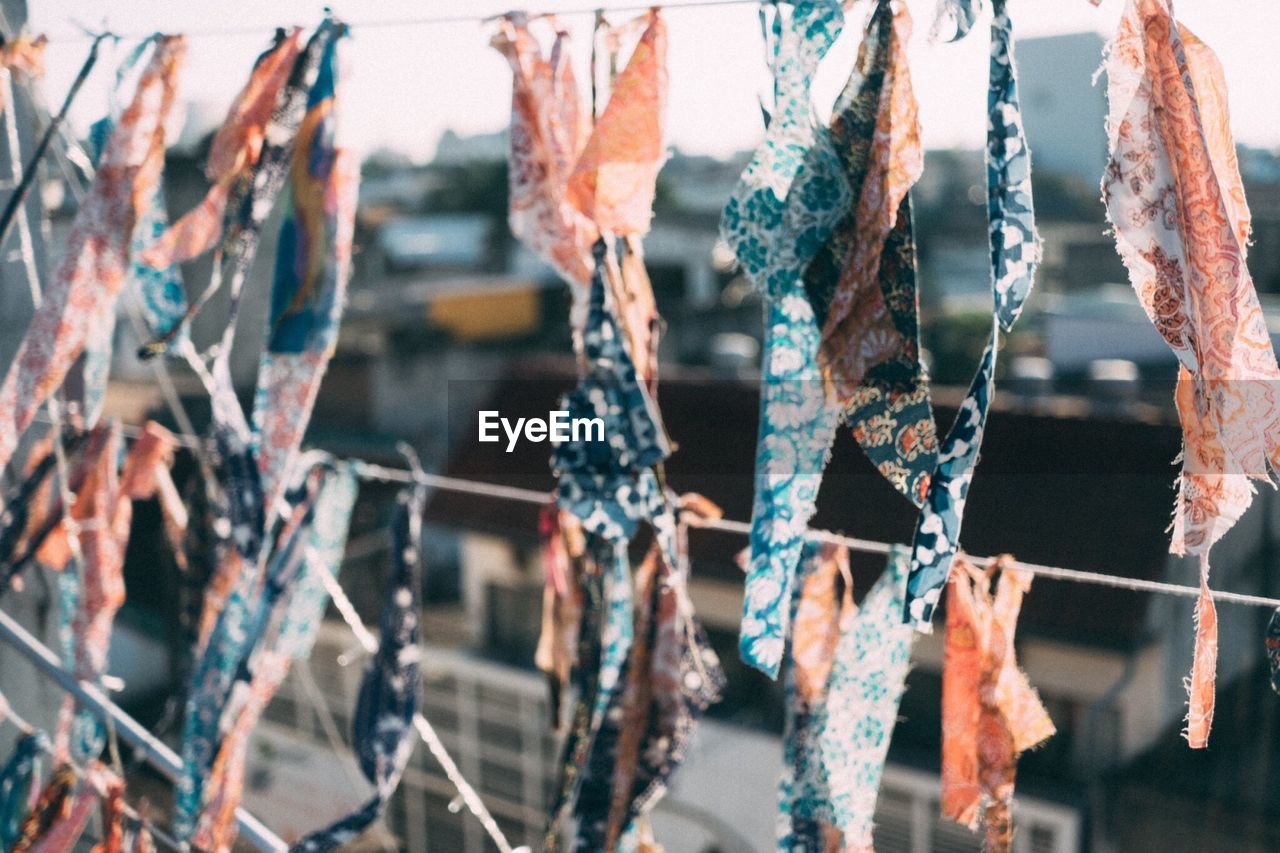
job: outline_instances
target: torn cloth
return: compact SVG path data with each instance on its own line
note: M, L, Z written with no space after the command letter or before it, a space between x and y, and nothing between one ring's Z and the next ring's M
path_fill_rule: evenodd
M778 850L872 851L872 821L881 778L905 682L914 632L900 617L909 563L909 550L895 546L881 576L859 607L854 604L847 549L825 543L806 543L792 604L794 611L786 689L787 698L783 772L779 785Z
M151 59L141 75L133 98L109 140L93 182L73 222L63 259L45 290L41 306L34 315L0 389L0 469L9 463L20 439L33 420L38 409L61 384L84 348L89 332L99 317L113 310L128 271L133 231L161 172L166 139L165 128L177 104L177 80L187 50L182 36L168 36L158 39Z
M1011 330L1031 289L1040 253L1032 200L1030 154L1020 110L1011 23L1004 0L993 0L988 101L987 172L988 232L992 278L993 311L989 341L967 393L942 444L913 540L913 556L903 617L921 631L930 632L934 612L957 552L966 499L979 457L988 412L994 392L1000 329Z
M959 557L949 582L943 680L942 815L976 830L981 810L985 807L986 843L983 850L993 853L1009 853L1012 842L1011 810L1018 755L1051 737L1056 731L1038 696L1016 664L1013 636L1023 596L1031 584L1031 577L1006 566L1007 557L998 558L985 573ZM992 574L999 573L994 596L990 592Z
M1213 715L1216 659L1216 614L1208 586L1208 549L1241 517L1253 499L1250 478L1267 480L1280 461L1280 403L1276 390L1280 372L1246 259L1250 220L1230 128L1226 85L1221 65L1211 49L1175 21L1167 0L1129 0L1107 60L1110 162L1102 184L1109 217L1134 290L1152 322L1179 361L1176 403L1183 430L1182 467L1172 529L1171 553L1200 556L1200 594L1196 609L1196 647L1191 679L1186 736L1192 748L1206 746Z

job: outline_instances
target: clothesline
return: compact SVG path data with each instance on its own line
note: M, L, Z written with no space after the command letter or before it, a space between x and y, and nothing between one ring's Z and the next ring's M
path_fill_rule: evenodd
M1147 592L1195 599L1199 594L1198 587L1013 560L1004 562L1006 566L1034 575L1066 582L1084 583L1138 592ZM436 489L543 506L548 500L548 493L536 490L434 474L417 475L424 484ZM806 535L809 540L843 545L855 552L887 556L893 547L892 543L850 536L822 529L810 529ZM413 483L415 474L408 470L357 460L357 475L366 480L399 483ZM1252 594L1215 590L1211 594L1215 601L1274 609L1280 607L1280 599ZM696 527L746 536L750 534L750 524L740 519L700 520ZM179 432L175 437L180 445L193 450L203 447L202 438ZM983 568L997 558L965 555L971 563ZM141 434L141 427L126 425L122 428L125 435L135 438Z
M762 0L694 0L690 2L637 4L606 6L598 5L533 12L514 10L483 15L471 14L414 16L401 18L375 18L360 20L343 20L352 29L378 29L488 22L518 11L532 18L639 12L657 7L665 11L700 8L761 5ZM182 32L188 38L209 38L232 37L261 34L273 25L257 24L189 30ZM59 36L49 39L50 44L81 43L93 40L99 34L86 30L83 34ZM145 39L154 33L150 31L124 33L108 32L112 36L124 40Z

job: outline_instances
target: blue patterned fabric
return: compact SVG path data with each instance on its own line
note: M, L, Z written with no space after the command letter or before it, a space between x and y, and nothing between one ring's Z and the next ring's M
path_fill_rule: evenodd
M419 695L421 562L420 557L421 521L427 489L419 482L399 493L392 523L391 571L380 621L380 640L377 653L366 665L358 695L353 724L353 745L362 771L375 788L375 795L356 811L302 839L290 848L295 853L317 853L339 849L369 827L385 810L411 755L414 743L413 720L418 708Z
M606 245L602 239L592 248L596 264L592 279L587 321L583 336L583 349L588 371L576 388L562 399L560 408L568 411L570 419L599 419L603 424L603 437L583 429L577 438L555 445L551 466L558 477L558 505L579 519L585 531L615 543L626 543L633 537L641 521L654 519L664 511L665 498L652 468L670 456L670 446L656 405L638 376L621 336L606 281Z
M1030 157L1019 104L1011 22L1003 0L993 1L988 118L987 165L989 235L993 284L993 317L990 341L951 430L942 445L938 463L916 531L904 618L927 633L958 547L966 498L980 450L989 405L993 392L999 328L1011 329L1031 289L1040 250L1035 228L1030 176Z
M37 730L23 735L16 744L14 750L0 771L0 850L12 850L14 844L21 836L21 829L34 789L38 789L40 782L40 758L51 751L52 747L47 736L41 731Z
M826 684L810 686L821 693L806 697L797 687L797 661L793 659L787 671L783 771L779 784L778 850L787 852L830 850L833 831L840 840L837 850L872 850L872 823L880 782L905 683L914 631L900 621L910 556L907 548L896 546L890 552L885 570L854 613L841 612L837 601L814 602L823 613L839 614L838 639L821 649L827 653L821 661L806 659L805 664L827 670ZM822 566L823 545L806 542L796 593L792 601L793 613L811 604L802 595L807 579ZM828 599L835 597L830 585L819 585L818 592ZM802 654L811 656L815 649L807 647Z
M721 238L733 250L744 273L765 295L765 338L749 564L739 650L744 661L774 677L784 649L790 584L841 412L826 399L817 362L820 329L804 289L803 271L829 238L850 202L851 193L829 135L820 132L813 119L810 91L819 63L843 28L843 11L836 2L802 2L777 6L771 30L774 104L766 134L722 213Z
M1265 636L1265 648L1271 675L1270 679L1272 688L1276 693L1280 694L1280 608L1276 608L1269 620Z

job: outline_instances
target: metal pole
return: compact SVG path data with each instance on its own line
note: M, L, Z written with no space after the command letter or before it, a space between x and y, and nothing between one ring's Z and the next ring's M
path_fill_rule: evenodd
M140 753L145 760L171 782L177 781L182 765L178 755L112 702L94 685L80 682L64 668L54 654L7 613L0 609L0 638L8 642L82 705L104 720L110 719L118 735ZM287 845L256 818L242 808L238 808L236 814L240 837L262 851L287 851Z

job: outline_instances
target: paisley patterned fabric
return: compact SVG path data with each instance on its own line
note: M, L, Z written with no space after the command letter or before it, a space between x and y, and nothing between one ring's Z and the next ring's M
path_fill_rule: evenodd
M32 799L40 788L42 756L53 749L46 734L37 730L23 735L17 742L13 751L0 771L0 849L11 850L20 836L22 826Z
M158 38L153 55L139 79L135 94L107 145L93 183L74 220L62 261L44 291L42 304L36 312L0 388L0 469L9 462L20 438L32 422L38 409L61 384L83 349L90 334L111 312L129 271L131 236L159 177L163 164L166 126L177 103L177 77L187 50L182 36Z
M567 183L566 200L601 229L616 235L639 234L649 232L657 176L665 160L664 121L667 92L667 29L657 8L647 13L647 24L625 68L613 81L610 97L579 156Z
M652 468L670 455L670 446L656 405L638 375L622 340L606 281L606 247L602 240L595 245L596 270L592 280L588 321L584 334L583 351L589 370L577 387L562 399L560 408L568 411L570 419L597 418L603 423L603 434L585 428L571 441L556 443L551 464L558 477L558 505L579 519L586 532L623 545L633 537L641 520L652 520L663 511L665 500Z
M960 557L950 578L943 678L942 815L976 830L980 811L985 804L986 843L983 849L992 853L1009 853L1012 842L1011 808L1018 755L1053 736L1055 729L1036 693L1016 664L1013 636L1022 600L1032 578L1006 566L1008 557L1001 557L984 573ZM989 592L993 573L1000 574L994 596Z
M911 570L904 617L923 632L931 631L933 614L958 548L966 498L977 463L994 386L994 374L999 344L999 327L1010 330L1030 292L1039 255L1039 242L1035 227L1030 174L1030 154L1021 115L1013 53L1012 27L1004 0L993 0L987 148L988 228L993 288L993 318L989 343L948 435L944 440L915 533Z
M100 762L95 761L85 767L79 790L71 801L64 806L59 817L42 832L28 849L33 853L64 853L75 849L93 813L109 790L123 784L116 775Z
M353 744L363 773L375 788L375 795L358 810L323 829L311 834L291 847L293 853L313 853L336 850L350 842L384 813L411 755L414 743L413 720L418 708L420 646L421 520L426 498L426 488L420 482L399 493L392 525L392 565L380 620L380 640L377 652L366 666L359 691L353 723ZM414 459L413 470L420 471Z
M252 424L259 436L258 459L269 516L279 493L290 479L290 471L308 424L327 365L334 351L350 272L359 172L358 159L346 140L341 115L339 37L329 41L321 58L318 75L308 94L307 111L299 129L290 170L290 182L278 246L265 350L259 370Z
M1216 655L1216 615L1207 582L1209 549L1242 515L1253 499L1250 478L1267 480L1280 461L1280 406L1275 385L1280 373L1246 259L1250 220L1231 134L1226 86L1221 65L1212 50L1176 21L1166 0L1129 0L1107 61L1111 161L1103 180L1103 192L1121 255L1140 303L1180 363L1176 402L1183 429L1182 469L1172 529L1171 552L1201 557L1201 592L1196 609L1196 643L1186 735L1192 748L1206 745L1213 714Z
M71 808L71 799L76 783L76 773L72 766L63 763L55 769L49 781L42 789L23 821L17 837L9 853L27 853L40 838L54 825L65 818Z
M791 663L786 678L787 714L784 735L784 765L779 787L778 849L782 851L809 850L872 851L872 816L906 675L914 633L900 618L910 552L897 546L889 555L887 567L860 607L854 605L846 548L807 542L793 599L793 630L789 644Z

